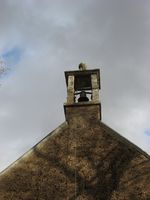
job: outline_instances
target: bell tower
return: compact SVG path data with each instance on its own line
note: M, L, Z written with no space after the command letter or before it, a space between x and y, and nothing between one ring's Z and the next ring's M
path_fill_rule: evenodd
M101 70L97 69L88 70L85 64L81 63L79 65L79 70L73 71L67 71L66 70L65 75L67 90L67 101L64 105L65 114L66 120L69 124L71 122L74 117L78 120L82 118L87 121L89 120L93 120L97 121L101 120L101 106L99 97L100 83L100 71Z

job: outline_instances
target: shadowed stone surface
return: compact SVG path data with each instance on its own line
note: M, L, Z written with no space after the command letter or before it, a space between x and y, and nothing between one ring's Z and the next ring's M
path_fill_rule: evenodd
M98 109L100 108L96 105L91 106L83 107L78 106L78 112L75 112L77 107L70 106L66 108L66 115L69 116L68 120L51 133L44 139L3 172L0 175L0 200L85 200L150 200L150 161L149 156L137 147L125 139L99 120Z

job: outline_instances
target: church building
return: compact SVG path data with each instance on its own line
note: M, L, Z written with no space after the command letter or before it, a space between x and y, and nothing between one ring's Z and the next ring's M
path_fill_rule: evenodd
M87 69L85 64L81 63L78 70L65 72L65 76L67 91L67 100L64 104L65 122L49 134L42 140L0 174L0 200L150 200L150 156L105 124L101 118L101 106L99 92L101 87L100 80L100 69Z

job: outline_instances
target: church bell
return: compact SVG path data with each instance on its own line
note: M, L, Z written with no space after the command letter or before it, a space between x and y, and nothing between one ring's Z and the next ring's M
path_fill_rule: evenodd
M87 101L85 102L89 101L89 99L86 95L86 92L85 91L81 91L80 93L80 97L78 98L78 102L84 102Z

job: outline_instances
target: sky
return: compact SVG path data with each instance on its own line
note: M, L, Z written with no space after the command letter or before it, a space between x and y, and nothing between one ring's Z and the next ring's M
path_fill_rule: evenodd
M150 155L150 85L149 81L150 67L150 0L84 0L80 1L66 0L25 0L0 0L0 61L6 66L6 71L0 75L0 170L4 169L59 125L65 121L63 103L66 102L66 88L64 74L64 70L77 70L80 62L86 63L89 69L99 68L101 72L101 87L100 96L102 107L102 121L141 148Z

